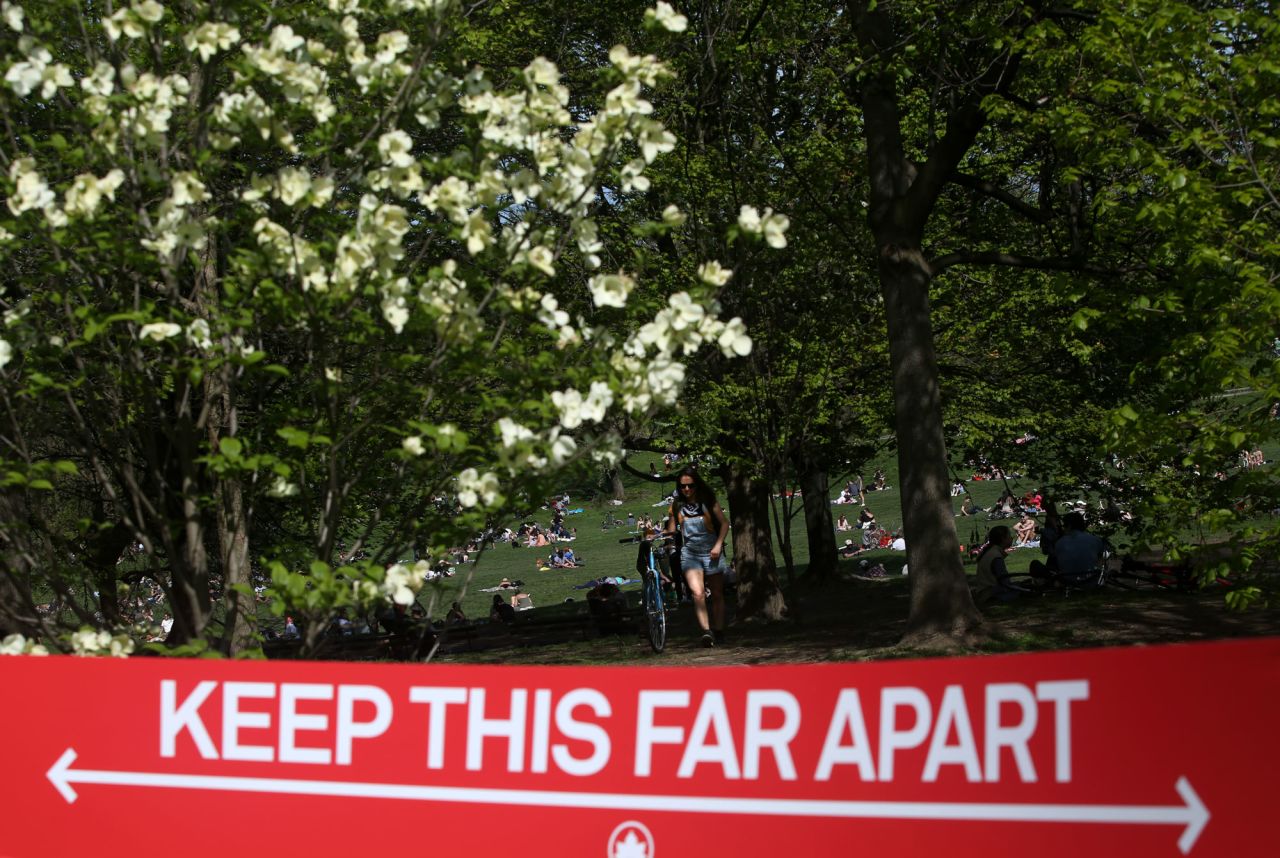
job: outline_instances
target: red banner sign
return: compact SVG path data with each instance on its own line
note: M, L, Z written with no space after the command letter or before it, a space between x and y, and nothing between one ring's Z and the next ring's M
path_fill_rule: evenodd
M499 854L625 858L809 855L1117 855L1272 856L1280 853L1280 837L1271 821L1280 756L1280 639L998 657L752 668L538 668L0 657L0 679L9 699L1 712L0 858L82 854L131 856L162 851L185 855Z

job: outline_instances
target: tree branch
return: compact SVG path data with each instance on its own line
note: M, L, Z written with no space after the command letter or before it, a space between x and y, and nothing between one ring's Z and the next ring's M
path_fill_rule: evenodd
M1050 215L1039 208L1030 204L1008 191L984 179L955 171L952 175L952 181L959 185L976 191L1004 204L1014 211L1037 223L1042 224L1048 223L1051 219Z
M903 210L913 232L920 232L942 189L948 181L955 179L955 169L973 145L987 119L981 100L988 95L1006 91L1016 76L1021 56L1005 53L992 62L971 91L966 103L957 109L948 117L943 137L933 148L927 160L920 168L906 195Z
M1146 265L1118 268L1110 268L1091 265L1078 258L1068 257L1032 257L998 251L969 251L947 254L929 261L930 268L934 277L954 265L977 265L1074 272L1102 277L1114 277L1134 273L1151 271Z

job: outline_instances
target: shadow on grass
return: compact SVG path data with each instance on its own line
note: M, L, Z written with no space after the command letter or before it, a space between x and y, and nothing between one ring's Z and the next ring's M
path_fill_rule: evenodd
M727 645L706 650L699 645L699 630L690 605L681 605L669 614L667 650L654 655L639 635L628 634L524 649L462 654L444 660L474 663L702 665L792 663L877 660L963 654L994 654L1059 650L1084 647L1152 644L1274 634L1280 629L1280 610L1273 608L1237 613L1226 609L1220 592L1187 593L1104 591L1066 595L1056 592L983 608L987 623L984 639L972 648L943 650L900 645L909 608L909 579L900 574L903 556L876 551L865 558L885 565L888 577L869 581L854 576L860 570L856 560L842 560L836 573L825 580L814 580L798 567L794 586L785 588L788 618L773 622L730 620Z

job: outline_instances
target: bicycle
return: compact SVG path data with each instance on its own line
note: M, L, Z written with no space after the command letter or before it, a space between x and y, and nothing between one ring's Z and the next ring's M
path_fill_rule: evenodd
M656 654L664 651L666 639L666 620L664 599L662 589L662 576L657 564L656 551L661 550L665 540L660 536L648 540L638 537L630 537L619 541L623 543L635 541L639 543L639 554L637 560L637 569L641 572L643 581L642 603L646 636L652 649Z
M1179 564L1159 562L1144 562L1125 557L1118 567L1108 568L1105 583L1127 590L1193 593L1200 589L1200 583L1197 576L1188 563ZM1233 582L1227 578L1219 578L1216 583L1225 586L1231 586Z
M614 516L612 512L607 512L601 522L601 530L606 531L613 528L625 525L625 520Z

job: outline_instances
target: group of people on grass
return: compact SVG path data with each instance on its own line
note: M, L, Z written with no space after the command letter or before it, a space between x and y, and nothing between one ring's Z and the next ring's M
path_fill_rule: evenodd
M870 491L882 491L887 488L885 475L882 469L877 468L871 480L865 483L861 474L856 475L853 479L847 481L839 496L832 500L832 504L866 504L865 492Z
M571 547L557 547L545 560L541 557L535 559L535 568L539 571L550 569L567 569L585 566L585 561L578 557Z
M972 516L984 511L988 512L988 518L1006 518L1016 516L1027 517L1041 515L1044 505L1043 494L1039 491L1030 488L1021 497L1017 496L1009 489L1005 489L989 511L977 505L970 494L965 493L958 515L964 517Z
M1087 586L1094 578L1102 563L1106 544L1103 539L1089 532L1084 514L1077 510L1059 518L1055 509L1048 512L1039 544L1041 551L1046 557L1046 561L1032 560L1029 576L1031 581L1056 583L1071 586ZM1009 526L997 525L989 531L986 543L978 554L974 595L979 604L994 601L1011 601L1033 590L1031 586L1017 582L1007 569L1005 558L1014 547L1015 533Z

